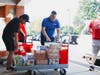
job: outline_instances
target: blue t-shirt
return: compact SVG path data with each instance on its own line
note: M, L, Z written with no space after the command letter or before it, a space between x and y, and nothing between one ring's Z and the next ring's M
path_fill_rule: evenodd
M44 18L42 22L42 27L45 27L46 32L49 37L52 38L54 37L55 30L56 28L60 28L60 25L58 20L56 19L55 21L51 21L49 17L48 18ZM41 35L42 36L43 36L42 32Z

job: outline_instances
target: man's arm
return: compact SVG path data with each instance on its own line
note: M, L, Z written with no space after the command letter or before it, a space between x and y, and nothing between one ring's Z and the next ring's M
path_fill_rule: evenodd
M88 32L91 34L92 33L92 29L93 21L91 21L88 27Z
M26 35L21 28L20 31L24 36L25 38L26 36Z
M46 41L51 41L51 40L47 34L45 30L45 27L42 27L42 33L46 39Z
M88 28L88 32L91 34L92 33L92 29L90 28Z
M59 38L60 34L60 28L57 28L57 35Z
M60 37L60 28L57 28L57 35L56 42L60 42L60 39L59 41Z

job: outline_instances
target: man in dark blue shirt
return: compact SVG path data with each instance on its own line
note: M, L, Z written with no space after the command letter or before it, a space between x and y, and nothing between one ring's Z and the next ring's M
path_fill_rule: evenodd
M60 26L59 22L56 18L57 13L55 12L57 11L52 11L50 16L46 18L43 19L42 24L41 38L41 45L45 45L43 44L47 41L48 42L53 42L55 38L54 37L55 30L57 29L57 36L61 35L60 34Z

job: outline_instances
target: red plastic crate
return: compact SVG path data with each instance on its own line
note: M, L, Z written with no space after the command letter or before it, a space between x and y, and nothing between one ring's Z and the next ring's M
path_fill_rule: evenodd
M66 50L60 50L59 55L60 55L60 59L59 63L62 64L68 64L68 50L64 49Z
M32 52L32 48L33 44L31 44L23 43L22 45L26 53L27 52L29 53Z

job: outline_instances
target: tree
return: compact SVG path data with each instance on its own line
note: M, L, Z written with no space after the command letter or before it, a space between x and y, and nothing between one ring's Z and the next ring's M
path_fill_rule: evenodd
M28 34L32 35L33 34L39 34L41 30L41 28L42 18L40 18L30 23L30 26L26 29L28 29Z
M86 24L87 19L88 20L91 20L97 18L97 15L100 14L100 2L99 2L96 0L80 0L79 3L79 8L78 8L75 16L74 19L73 23L75 28L73 29L76 31L73 31L79 34Z
M79 11L82 19L88 20L95 19L97 16L98 13L99 15L100 11L100 2L99 2L96 0L80 0L80 5L79 10L81 11Z

